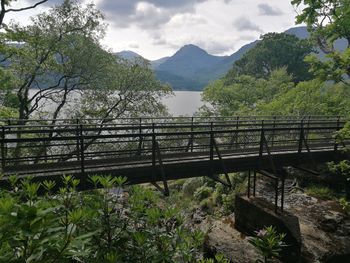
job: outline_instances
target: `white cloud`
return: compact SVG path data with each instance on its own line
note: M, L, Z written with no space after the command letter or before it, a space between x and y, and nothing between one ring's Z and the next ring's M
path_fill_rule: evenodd
M93 1L96 5L106 16L106 21L109 25L105 39L101 41L103 45L117 51L128 49L137 49L138 53L149 59L154 59L173 54L181 45L192 43L198 45L213 54L230 54L244 45L259 38L261 32L282 32L294 24L296 14L289 1L263 0L247 0L243 1L235 0L78 0L85 2ZM6 22L12 19L24 24L29 24L29 17L47 9L49 5L57 3L61 0L49 0L46 5L25 12L8 14L5 18ZM13 2L14 6L23 6L36 0L22 0ZM269 6L274 12L269 12ZM276 15L279 10L281 15Z

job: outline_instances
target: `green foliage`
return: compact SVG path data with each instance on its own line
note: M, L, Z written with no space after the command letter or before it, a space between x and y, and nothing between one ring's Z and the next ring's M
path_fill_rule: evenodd
M268 103L258 105L258 113L269 115L288 115L299 116L322 115L330 115L334 116L339 115L346 115L350 110L350 92L349 88L342 84L333 85L328 83L323 83L318 80L310 80L312 81L301 82L297 85Z
M18 114L16 109L2 106L0 106L0 119L13 119L18 118Z
M345 85L341 83L336 84L326 83L319 80L312 80L298 83L297 85L291 82L291 78L284 69L280 69L271 73L271 75L267 80L263 79L259 79L249 76L240 76L236 78L236 83L226 86L223 80L219 80L213 83L206 88L203 93L203 100L209 103L212 107L202 107L204 114L224 116L241 115L268 115L272 116L281 115L305 116L316 115L347 115L350 110L350 89Z
M98 186L104 186L104 189L81 192L75 191L80 181L70 176L63 176L62 181L63 185L57 194L52 194L55 183L51 181L46 181L41 184L32 182L30 178L23 180L11 177L11 183L14 190L1 192L0 197L0 262L135 262L196 262L204 239L204 234L198 231L191 231L183 226L183 219L180 212L173 206L164 207L158 196L152 191L139 186L130 188L128 197L114 196L109 189L116 187L122 187L125 182L125 178L100 177L94 176L90 179ZM38 195L38 191L47 191L45 195Z
M204 184L203 179L204 178L198 177L194 178L191 178L186 180L183 185L182 187L182 191L184 195L192 197L196 190Z
M343 149L344 151L348 151L349 150L346 144L346 141L350 139L350 122L347 122L341 130L337 132L335 136L337 141Z
M330 172L334 174L344 176L349 182L350 178L350 161L348 160L344 160L337 163L333 162L329 162L328 164L328 168Z
M339 204L340 204L345 213L350 214L350 202L349 202L344 198L340 198L339 200Z
M315 185L311 185L313 186L310 186L305 189L305 193L306 193L311 196L313 196L320 199L327 200L331 200L334 198L335 194L332 189L331 189L327 187Z
M291 78L286 71L287 70L283 68L271 72L270 76L266 79L256 78L252 76L242 75L235 78L235 82L231 84L226 84L224 80L219 80L209 85L203 92L202 96L204 101L210 103L213 109L209 109L214 115L229 116L240 114L263 114L259 112L258 105L262 105L269 102L283 94L294 87L294 84Z
M301 6L302 10L297 17L297 23L306 23L308 28L311 33L312 40L318 45L320 49L326 53L326 59L322 61L313 56L308 57L307 60L311 66L311 71L322 80L332 80L336 82L343 82L349 84L348 79L350 76L350 41L349 43L350 35L350 0L293 0L292 4L296 6ZM335 46L335 41L342 38L347 40L347 46L343 52L336 51Z
M312 45L306 40L301 40L293 35L282 33L269 33L261 36L261 40L255 47L251 49L240 59L234 63L233 67L226 75L224 79L226 86L237 82L236 78L241 75L249 75L258 78L268 78L273 71L283 67L285 67L289 75L292 75L295 82L308 80L312 77L308 70L309 66L304 61L305 56L313 51Z
M225 258L225 256L221 254L217 254L214 259L202 259L196 262L201 263L227 263L231 262L229 260Z
M250 238L249 241L257 250L259 253L264 259L264 261L260 260L257 260L257 262L271 262L272 259L278 257L281 251L282 251L282 247L286 245L283 241L286 235L283 233L277 233L277 232L273 226L269 226L257 232L257 233L256 237Z
M207 198L210 197L213 192L213 188L209 187L205 185L202 186L196 189L193 196L197 201L202 201L202 200Z

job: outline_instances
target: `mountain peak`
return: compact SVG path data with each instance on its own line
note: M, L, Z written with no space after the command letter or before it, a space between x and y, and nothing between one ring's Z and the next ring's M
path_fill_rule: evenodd
M130 60L134 60L132 59L143 57L135 52L128 50L122 50L124 51L117 52L116 55L124 59Z
M194 53L198 54L202 54L209 55L206 51L199 47L193 44L188 44L186 45L185 45L179 49L176 53L176 54L183 53L187 53L194 54Z

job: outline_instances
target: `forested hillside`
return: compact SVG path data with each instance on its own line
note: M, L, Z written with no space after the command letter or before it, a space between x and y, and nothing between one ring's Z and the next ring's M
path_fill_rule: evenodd
M241 59L243 55L256 46L260 40L256 40L243 46L237 51L229 56L216 56L208 54L206 51L194 45L186 45L178 50L175 54L170 57L166 57L155 61L150 61L152 68L155 72L158 79L164 83L169 83L174 90L203 90L204 87L211 82L223 77L231 68L234 62ZM305 26L291 28L285 31L286 34L295 36L300 39L308 39L310 35ZM130 51L123 51L116 54L127 59L133 59L141 56ZM338 50L344 50L346 46L346 39L340 39L335 42L334 47ZM325 53L314 44L314 50L318 55L320 57L324 57ZM271 47L271 52L273 52L273 47ZM286 56L286 60L291 59Z

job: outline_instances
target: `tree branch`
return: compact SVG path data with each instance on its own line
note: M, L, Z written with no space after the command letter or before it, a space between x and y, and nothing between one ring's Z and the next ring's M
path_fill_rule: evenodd
M49 0L42 0L31 6L20 8L16 9L12 8L5 10L5 13L10 12L18 12L27 10L35 8L40 5L48 1Z

